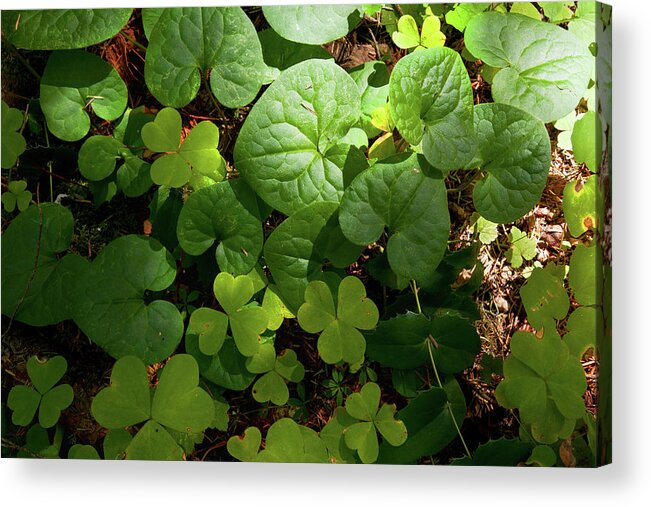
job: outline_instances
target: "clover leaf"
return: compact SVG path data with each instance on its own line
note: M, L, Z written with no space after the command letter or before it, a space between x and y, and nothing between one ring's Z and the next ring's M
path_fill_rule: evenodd
M164 367L152 397L145 367L141 360L133 356L126 356L117 360L112 370L110 386L101 390L93 400L91 410L93 417L103 426L115 430L147 421L125 449L126 459L181 459L183 452L168 430L189 434L201 433L213 422L215 414L215 404L209 394L199 387L199 368L192 356L185 354L177 354L170 359Z
M266 67L263 61L260 44L254 26L242 9L238 7L206 7L202 8L167 8L162 10L150 32L145 64L145 80L149 89L157 100L166 106L182 108L194 99L202 82L202 76L209 72L210 89L218 101L228 108L244 107L255 98L261 86Z
M565 187L563 193L563 209L566 221L570 234L574 237L579 237L584 233L590 229L599 230L603 229L604 210L603 207L603 199L596 175L592 175L584 183L579 180L569 182Z
M574 7L575 3L572 1L557 1L553 2L538 2L548 20L552 22L557 22L569 19L573 17L573 13L569 6Z
M343 233L350 242L360 245L368 245L378 240L387 226L389 238L386 248L390 266L397 275L418 280L430 277L442 259L447 246L450 225L445 185L439 173L431 168L422 155L404 153L376 163L371 169L360 174L345 191L341 206L339 219Z
M70 287L79 277L83 278L86 265L86 260L72 253L59 259L57 254L64 252L69 248L73 234L73 217L69 210L58 204L52 203L44 203L39 205L30 206L16 217L2 235L2 313L30 325L39 326L54 324L72 317L73 307L73 298L69 295Z
M1 111L1 161L0 166L4 169L8 169L14 166L19 156L25 151L26 145L25 139L19 131L23 124L24 118L22 112L16 108L11 108L2 100Z
M355 174L367 165L363 155L351 153L357 149L338 141L358 122L360 115L360 93L353 79L341 68L330 60L307 60L287 69L264 93L250 111L240 131L234 149L235 166L259 196L275 209L289 215L316 201L341 201L347 171Z
M23 458L32 458L36 457L40 458L53 459L59 458L59 454L63 438L63 431L61 425L57 425L54 437L51 441L47 430L37 423L30 427L25 436L25 449L18 452L16 457Z
M59 419L61 411L68 407L72 403L74 395L72 387L68 384L55 385L61 380L67 369L67 361L61 356L57 356L41 361L35 356L31 356L27 362L27 371L34 388L23 385L16 385L10 390L6 405L13 411L12 422L17 425L28 426L31 422L38 408L39 413L38 417L39 423L43 428L53 427Z
M252 391L254 399L260 403L270 401L276 405L285 405L289 398L289 392L285 380L297 383L302 381L305 373L304 367L298 360L295 352L288 348L276 356L273 344L267 343L261 346L257 354L247 359L247 369L253 373L264 375L255 382Z
M342 37L348 34L358 23L361 17L357 5L291 5L279 6L265 5L262 9L265 17L271 27L282 37L288 40L304 44L321 45Z
M548 134L543 123L524 111L505 104L488 103L475 106L475 131L478 143L478 150L473 163L478 163L485 177L474 186L473 199L477 211L486 219L498 223L508 223L520 218L533 208L540 198L544 189L551 160L551 148Z
M55 9L4 11L2 17L2 32L12 44L19 48L44 50L75 49L94 45L112 37L128 22L132 12L132 8L112 9Z
M465 44L470 52L490 66L502 69L494 77L491 91L494 101L509 104L529 112L546 123L562 118L575 108L587 87L593 65L593 58L584 42L560 27L518 14L494 12L480 13L470 20L465 32Z
M114 68L96 55L81 50L53 51L47 62L40 84L40 103L49 130L60 139L71 142L82 139L88 132L91 125L87 109L88 105L96 115L105 120L114 120L120 117L125 110L127 103L127 90L126 86Z
M350 416L358 421L345 428L344 437L347 447L358 452L359 457L363 463L373 463L378 459L379 445L376 431L380 433L388 444L396 447L401 445L407 440L407 430L403 422L395 419L396 408L394 404L380 404L381 391L378 385L371 382L364 385L359 393L354 393L347 397L345 404L346 412Z
M278 329L286 318L292 319L296 317L287 307L278 293L278 287L273 283L266 288L263 298L262 305L269 317L269 321L267 328L274 331Z
M203 354L199 348L197 335L190 332L186 333L185 347L187 352L193 356L199 365L202 376L213 383L226 389L237 391L242 391L252 384L256 377L254 373L249 372L246 366L246 357L239 352L235 343L232 337L227 336L223 344L217 353L211 356Z
M467 72L459 54L449 48L436 47L429 49L415 52L399 60L391 75L389 86L389 102L392 116L398 130L405 140L414 146L422 142L422 150L429 163L441 170L457 169L466 165L472 158L476 149L473 131L473 105L472 90Z
M542 443L551 444L560 439L570 437L577 419L582 417L585 411L585 406L582 397L587 386L584 371L578 358L570 355L567 345L556 334L546 334L543 339L536 338L533 334L525 332L516 332L511 339L510 347L511 353L504 363L504 379L498 386L495 394L499 403L506 408L518 408L523 423L530 425L533 438Z
M490 3L460 3L455 4L454 8L447 12L445 16L446 23L454 27L459 31L464 32L470 20L487 9L490 5Z
M266 218L268 211L262 204L244 181L237 179L220 182L192 193L183 205L177 223L177 235L181 246L188 254L197 256L202 254L212 246L215 240L219 240L215 255L220 269L237 275L249 273L255 265L262 249L263 241L262 221Z
M89 338L114 358L119 358L126 355L134 355L149 364L162 360L174 352L183 335L183 323L178 309L170 302L158 299L147 303L145 299L145 291L162 291L168 288L176 277L176 265L171 255L156 239L127 234L118 238L105 247L91 264L85 276L75 284L74 321Z
M413 17L407 14L400 17L397 26L397 31L391 34L394 43L399 47L403 49L424 49L444 45L446 37L441 31L440 19L436 16L426 16L423 21L421 33L419 33L418 25Z
M253 462L257 456L262 440L262 436L259 429L255 427L247 427L242 436L234 436L230 437L227 443L227 449L230 455L236 459L243 462Z
M550 264L545 269L535 268L525 284L521 288L520 293L530 324L539 331L545 331L545 336L553 334L557 335L556 326L556 321L563 319L568 313L570 301L564 287L562 273L560 277L554 272L554 265Z
M509 249L505 254L507 261L515 268L522 266L523 260L532 260L536 255L536 251L537 241L533 238L529 238L525 232L520 231L517 227L512 226L508 236L511 243Z
M291 216L283 222L271 233L264 246L264 257L273 277L280 296L291 312L296 313L304 301L304 293L309 281L323 278L323 263L327 259L336 267L343 268L358 258L361 248L354 245L345 238L338 223L338 202L315 202Z
M5 210L9 213L13 212L16 207L22 212L28 207L32 200L32 193L26 189L27 187L27 182L23 180L15 180L9 182L7 186L8 191L2 194L2 203Z
M373 329L377 323L379 317L378 310L373 301L367 298L365 286L358 278L349 276L343 279L339 285L336 309L330 289L324 281L311 281L305 290L305 302L299 309L297 315L298 322L304 330L310 333L321 332L317 345L320 355L326 363L333 364L343 360L351 364L362 362L366 346L365 339L358 329L366 330Z
M194 178L204 176L216 181L222 180L225 175L225 163L218 150L219 138L219 129L211 121L203 121L193 127L181 144L181 116L174 108L163 108L156 116L153 122L148 123L142 127L142 138L146 147L151 151L165 154L155 160L151 167L151 177L154 183L175 188L183 186Z

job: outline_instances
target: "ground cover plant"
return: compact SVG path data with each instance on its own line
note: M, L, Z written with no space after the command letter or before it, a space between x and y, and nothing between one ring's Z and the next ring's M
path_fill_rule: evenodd
M2 11L2 456L54 458L529 466L597 466L610 462L610 53L610 9L584 0L576 2L407 4Z

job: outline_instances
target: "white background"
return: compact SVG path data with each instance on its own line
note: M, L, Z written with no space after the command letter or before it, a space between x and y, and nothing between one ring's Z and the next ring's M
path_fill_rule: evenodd
M603 506L651 505L651 491L649 417L650 326L649 233L651 195L650 176L651 125L650 120L651 82L648 69L651 65L651 3L647 0L613 0L614 93L614 323L614 464L598 470L423 467L288 465L197 463L147 463L78 461L0 460L0 497L4 505L91 505L96 506L205 504L215 506L233 503L240 505L383 505L387 504L441 506L449 502L458 505L494 505L561 506L582 503L591 507ZM89 2L45 2L23 1L2 4L8 8L89 7ZM90 5L118 7L180 5L181 1L139 1L110 3L93 1ZM215 5L226 2L192 0L189 5ZM273 3L247 0L246 4Z

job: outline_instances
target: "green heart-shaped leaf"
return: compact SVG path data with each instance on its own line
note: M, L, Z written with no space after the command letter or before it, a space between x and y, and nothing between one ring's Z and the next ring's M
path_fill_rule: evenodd
M87 459L97 460L101 459L97 451L94 447L88 445L74 444L70 449L68 453L68 459Z
M112 369L110 386L100 391L93 400L91 410L93 417L104 427L111 429L118 429L137 424L150 418L151 414L151 402L148 377L145 367L141 360L132 356L127 356L117 360Z
M90 127L90 119L85 107L90 105L94 113L101 118L109 121L117 119L125 110L127 103L127 88L117 72L106 62L93 54L79 50L54 51L49 58L40 83L40 102L49 130L56 136L65 141L77 141L86 135Z
M477 211L486 219L498 223L506 223L514 221L523 216L533 208L540 198L547 181L547 176L551 160L551 150L549 136L543 123L524 111L505 104L488 103L475 106L475 131L478 142L478 151L475 159L479 164L486 177L475 185L473 199Z
M274 370L276 359L276 352L273 343L264 343L259 348L258 352L254 355L246 359L246 369L252 373L261 374Z
M291 419L284 418L275 422L268 430L265 441L265 449L258 454L256 461L282 463L329 463L326 445L313 430L299 425Z
M336 407L332 415L330 420L320 432L320 437L325 443L329 452L334 458L334 463L348 463L353 464L358 462L355 456L355 452L348 447L345 442L345 433L347 428L358 421L349 415L344 407Z
M261 307L249 307L238 310L232 314L229 314L231 330L233 337L239 351L245 356L253 356L259 349L261 341L261 335L267 328L267 324L269 319L265 310Z
M249 462L254 461L258 453L261 444L262 436L259 429L255 427L248 427L242 436L234 436L230 437L227 443L227 449L230 455L242 462Z
M7 400L7 406L12 412L12 423L19 426L26 426L30 425L38 408L41 401L41 394L30 387L23 385L15 385L10 391Z
M145 145L151 150L157 152L178 152L180 145L180 140L182 125L181 115L175 109L167 107L159 111L154 119L155 120L142 127L142 139Z
M182 108L193 100L201 86L202 74L210 74L210 87L217 100L227 107L232 108L242 107L254 99L260 88L266 68L262 58L261 48L254 26L242 9L238 7L207 7L203 8L176 8L162 9L148 36L149 40L145 64L145 80L149 89L159 102L167 106Z
M305 374L305 370L302 364L298 361L296 353L290 349L284 350L277 356L274 367L275 371L282 377L287 380L296 383L301 382L303 379Z
M144 425L131 441L126 449L125 454L126 459L133 460L165 461L176 460L181 460L183 457L183 450L163 427L154 421L150 420Z
M356 26L360 19L360 14L356 5L291 5L279 6L265 5L262 9L266 19L273 29L284 38L299 43L321 45L342 37L346 35Z
M337 318L349 324L358 329L369 330L375 328L379 318L377 306L366 296L366 289L363 283L359 278L353 277L346 277L341 281L338 291Z
M260 403L264 403L269 401L278 406L286 404L289 398L289 391L285 382L281 376L276 371L269 371L257 380L253 387L252 392L253 398Z
M376 431L372 422L359 422L351 425L345 429L344 436L346 445L351 449L357 451L362 463L372 463L377 460L379 449L379 445Z
M216 277L213 284L213 289L216 297L222 307L229 315L233 314L247 303L252 297L254 293L253 282L246 276L242 275L235 277L229 273L221 272Z
M207 356L201 353L198 347L198 339L196 335L188 334L185 341L186 351L192 355L199 365L202 376L214 383L229 390L242 391L246 389L256 378L256 374L249 371L246 366L247 358L242 355L238 350L233 339L228 337L217 354L213 356Z
M398 21L397 28L398 31L392 33L391 36L394 43L399 47L403 49L409 49L418 46L420 42L420 35L418 26L414 18L410 15L402 15Z
M385 404L381 406L374 419L374 425L387 442L393 446L400 446L406 441L408 434L407 430L403 421L397 420L395 419L396 411L396 406L393 404Z
M278 294L278 288L273 284L267 287L263 297L262 306L269 317L269 321L267 328L271 330L277 330L283 322L285 318L295 318L294 314L289 310L281 298Z
M44 394L54 387L64 375L67 369L67 362L63 356L57 356L41 361L35 356L31 356L27 362L27 371L34 386L41 394Z
M379 386L374 383L367 383L362 388L360 392L351 394L346 400L345 407L349 415L363 421L373 421L379 407L381 392Z
M213 310L209 308L199 308L192 313L188 326L187 333L192 333L197 335L199 348L202 353L209 356L216 354L220 349L225 341L228 327L228 317L224 313Z
M426 48L430 48L444 45L446 40L446 36L441 30L441 23L438 16L427 16L424 20L422 25L420 45Z
M53 427L58 421L60 416L60 412L69 406L73 402L74 394L72 387L66 383L55 387L43 395L39 409L39 423L45 428Z
M132 439L131 433L122 428L118 428L109 431L104 438L103 445L104 460L113 460L124 459L127 447L128 447Z
M210 395L198 386L199 380L199 368L193 357L187 354L177 354L165 365L155 392L152 403L151 414L152 418L161 424L177 431L190 434L203 432L212 422L214 418L214 403Z
M379 239L387 226L389 232L389 240L386 247L390 266L396 274L418 280L431 276L442 259L446 249L450 226L445 185L441 177L425 160L423 156L413 153L398 155L377 163L370 169L357 176L346 190L341 205L339 220L345 237L353 243L360 245L368 245Z
M251 110L238 136L234 150L234 159L236 167L258 195L277 210L289 215L316 201L340 201L344 188L344 174L346 158L341 156L342 149L346 154L350 146L337 146L338 141L359 121L361 100L359 90L350 76L333 62L322 60L307 60L286 70L269 87Z
M326 283L321 281L313 281L306 287L304 296L305 302L299 309L297 316L299 323L304 330L310 333L314 333L322 331L331 323L335 321L336 317L336 313L334 303L330 289Z
M557 26L517 14L494 12L486 12L476 16L468 23L464 40L469 51L490 66L502 69L494 78L491 92L495 102L506 103L527 111L546 123L562 118L575 108L587 87L594 61L585 43L567 31Z
M24 117L21 111L15 108L11 108L2 100L1 109L1 158L0 167L7 169L11 168L16 162L19 156L25 151L26 145L25 139L20 132L16 132L22 127Z

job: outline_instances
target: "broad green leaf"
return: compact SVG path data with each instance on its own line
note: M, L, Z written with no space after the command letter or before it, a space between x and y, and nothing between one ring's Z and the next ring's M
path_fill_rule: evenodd
M242 436L234 436L230 437L227 443L227 449L230 455L242 462L249 462L254 461L258 453L262 439L262 436L259 429L255 427L247 427Z
M21 385L16 385L11 388L7 400L7 406L12 412L12 424L19 426L26 426L30 425L38 408L41 401L41 394L29 386Z
M40 83L40 103L49 130L60 139L71 142L82 139L88 132L91 125L87 109L88 105L98 117L108 121L118 119L125 110L127 103L127 88L117 72L106 62L94 54L79 50L54 51L49 58Z
M595 351L598 343L602 343L602 339L604 330L604 319L601 307L577 307L570 315L567 322L567 328L568 332L563 336L563 341L567 344L570 354L580 358L591 348Z
M53 50L58 49L72 49L81 48L97 44L117 34L130 18L132 9L73 9L4 11L2 15L2 31L9 41L17 47L26 49Z
M79 281L76 290L74 309L74 320L83 332L94 342L115 358L130 355L134 355L149 364L162 360L173 353L180 341L183 333L183 323L178 309L169 301L157 300L148 303L144 301L145 291L162 291L169 287L176 277L176 265L170 253L156 240L134 235L126 235L118 238L105 247L91 264L85 279Z
M583 41L588 46L595 42L596 34L596 14L597 2L587 0L579 1L573 17L568 24L568 30Z
M521 288L520 293L530 324L539 331L544 331L546 336L557 335L556 326L556 321L563 319L567 315L569 308L569 298L563 284L563 279L555 276L551 270L552 264L545 269L535 268L526 282Z
M328 454L325 444L312 429L299 425L291 419L284 418L277 421L269 428L265 440L265 449L258 454L255 461L264 462L287 463L329 463Z
M550 1L546 2L538 2L548 20L552 22L557 22L565 20L568 20L573 17L573 13L569 6L574 6L574 1Z
M188 326L187 333L196 335L198 339L198 343L201 353L210 356L214 355L219 351L225 340L228 327L228 318L224 313L208 308L199 308L192 313Z
M473 193L473 201L478 212L486 219L498 223L506 223L514 221L523 216L533 208L540 198L544 189L551 160L551 147L548 134L543 123L526 112L505 104L488 103L475 106L475 131L478 142L478 152L475 159L486 176L476 184Z
M114 429L109 431L104 438L103 445L104 460L115 460L124 459L126 450L132 439L131 433L122 428Z
M41 326L54 324L72 317L72 306L70 287L78 277L84 277L85 260L76 255L68 255L59 260L56 255L68 250L73 234L73 217L68 209L58 204L44 203L38 206L31 206L16 217L2 235L2 313L32 326Z
M286 70L265 92L253 107L239 133L234 150L235 166L261 198L276 209L289 215L316 201L340 201L344 188L345 157L341 158L342 148L346 154L349 147L336 144L360 118L360 93L353 79L332 61L308 60Z
M372 117L373 111L377 108L382 108L387 104L388 96L389 73L385 62L374 61L372 62L367 62L350 70L349 74L353 79L357 85L361 95L361 115L359 124L369 138L376 136L380 133L380 129L376 128L372 123Z
M63 356L57 356L41 361L35 356L31 356L27 362L26 368L30 379L32 383L38 392L43 395L55 386L61 380L67 369L67 362Z
M293 42L281 37L272 29L266 29L257 33L262 49L263 58L266 65L279 71L283 71L294 65L306 60L313 59L329 59L333 58L331 54L321 47L316 45L310 45Z
M504 380L497 386L496 397L501 405L507 408L518 408L523 424L530 424L532 436L540 443L552 444L560 439L569 437L577 419L583 416L585 407L582 397L587 386L584 371L578 358L570 355L566 344L556 334L546 334L543 339L536 338L532 333L516 332L510 342L511 355L504 362Z
M512 226L508 236L511 243L509 249L505 254L506 259L510 263L512 267L517 268L521 267L524 260L532 260L536 255L536 251L537 241L533 238L529 238L526 233L521 231L517 227Z
M585 163L589 170L594 173L598 172L602 157L602 128L601 121L598 114L593 111L587 111L581 118L577 120L572 131L571 139L573 155L577 163Z
M487 9L491 5L488 3L461 3L456 4L454 8L446 13L445 18L446 22L462 32L465 30L470 20Z
M255 98L263 81L264 64L260 45L254 26L240 7L216 7L194 8L165 8L150 32L145 64L145 80L149 89L158 101L167 106L179 108L184 107L194 99L200 87L203 75L210 73L210 89L220 103L229 108L237 108L246 105Z
M24 138L21 133L16 131L21 129L24 119L23 114L19 109L11 108L2 100L1 111L1 161L0 166L4 169L8 169L14 166L19 156L25 151L26 143ZM3 13L3 20L7 13Z
M530 442L525 442L519 439L508 439L504 437L496 440L491 440L481 445L473 451L472 458L466 457L453 460L450 464L456 466L516 466L525 461L530 455L535 445ZM514 3L514 5L519 5L519 3Z
M357 25L361 17L357 5L294 5L278 6L266 5L261 8L266 19L273 29L282 37L288 40L304 44L321 45L342 37L346 35Z
M565 187L563 193L563 210L570 234L574 237L578 237L590 229L599 230L603 230L603 199L602 194L598 185L598 176L592 175L584 182L578 180L569 182Z
M203 432L212 422L214 418L214 402L208 393L198 386L199 380L199 368L193 357L187 354L177 354L166 363L155 391L151 407L151 417L161 424L177 431L190 434Z
M142 23L145 34L148 40L154 27L157 23L163 13L165 9L163 8L141 8L141 15Z
M144 365L141 360L133 356L126 356L117 360L112 369L110 386L101 390L94 398L91 407L91 413L98 423L104 427L114 430L137 424L151 418L151 402L148 376Z
M389 239L386 247L390 266L397 275L418 280L430 276L439 264L447 247L450 224L445 185L439 174L431 168L422 155L412 154L401 154L378 163L358 176L346 191L341 206L339 218L344 235L353 243L360 245L368 245L378 240L388 227Z
M516 14L520 14L537 20L541 20L541 15L535 6L530 2L513 2L511 7L510 12Z
M186 351L192 355L199 364L201 375L212 382L224 388L236 391L243 391L255 380L256 374L249 372L246 366L246 358L239 352L233 339L228 337L216 355L212 356L207 356L201 353L198 346L198 338L194 335L188 334L185 341Z
M175 188L183 186L194 178L206 177L214 181L221 181L225 175L225 163L218 150L219 138L219 128L210 121L203 121L196 125L187 135L181 144L180 140L182 123L180 114L174 108L164 108L156 116L153 122L145 124L142 128L142 138L146 147L155 152L165 152L165 154L155 160L151 167L151 177L154 183Z
M512 105L529 112L546 123L562 118L575 108L588 85L594 61L586 45L572 34L560 27L517 14L493 12L485 12L473 18L468 24L465 35L465 43L470 52L490 66L502 69L494 78L491 92L495 101Z
M255 265L262 249L263 240L262 221L267 217L267 210L263 208L249 187L242 180L236 179L221 182L193 192L185 202L178 218L177 231L179 242L184 251L191 255L199 256L210 248L217 239L219 243L216 250L217 263L222 271L239 275L248 273Z
M70 449L68 453L68 459L88 459L97 460L101 459L97 451L94 447L88 445L74 444Z
M58 421L60 416L61 411L71 405L74 397L74 393L72 387L66 383L53 388L44 394L39 407L39 424L45 428L53 427Z
M305 290L311 280L321 279L323 263L327 258L336 267L346 267L358 257L360 249L345 239L340 229L337 217L338 211L338 202L316 202L293 215L280 224L270 235L264 246L264 256L276 284L279 294L291 312L296 312L303 303Z
M160 461L181 460L183 457L183 450L174 440L170 434L161 425L150 419L133 438L126 449L125 454L126 459L131 460L141 460Z
M449 48L438 47L415 52L399 60L392 73L389 84L389 103L392 117L401 136L414 146L422 142L423 153L429 162L435 167L442 170L458 169L466 165L473 157L475 150L473 127L473 96L468 74L458 53Z
M601 247L597 244L588 247L582 244L578 244L573 252L570 260L569 283L575 298L578 303L585 306L598 305L602 304L603 300L603 256Z

